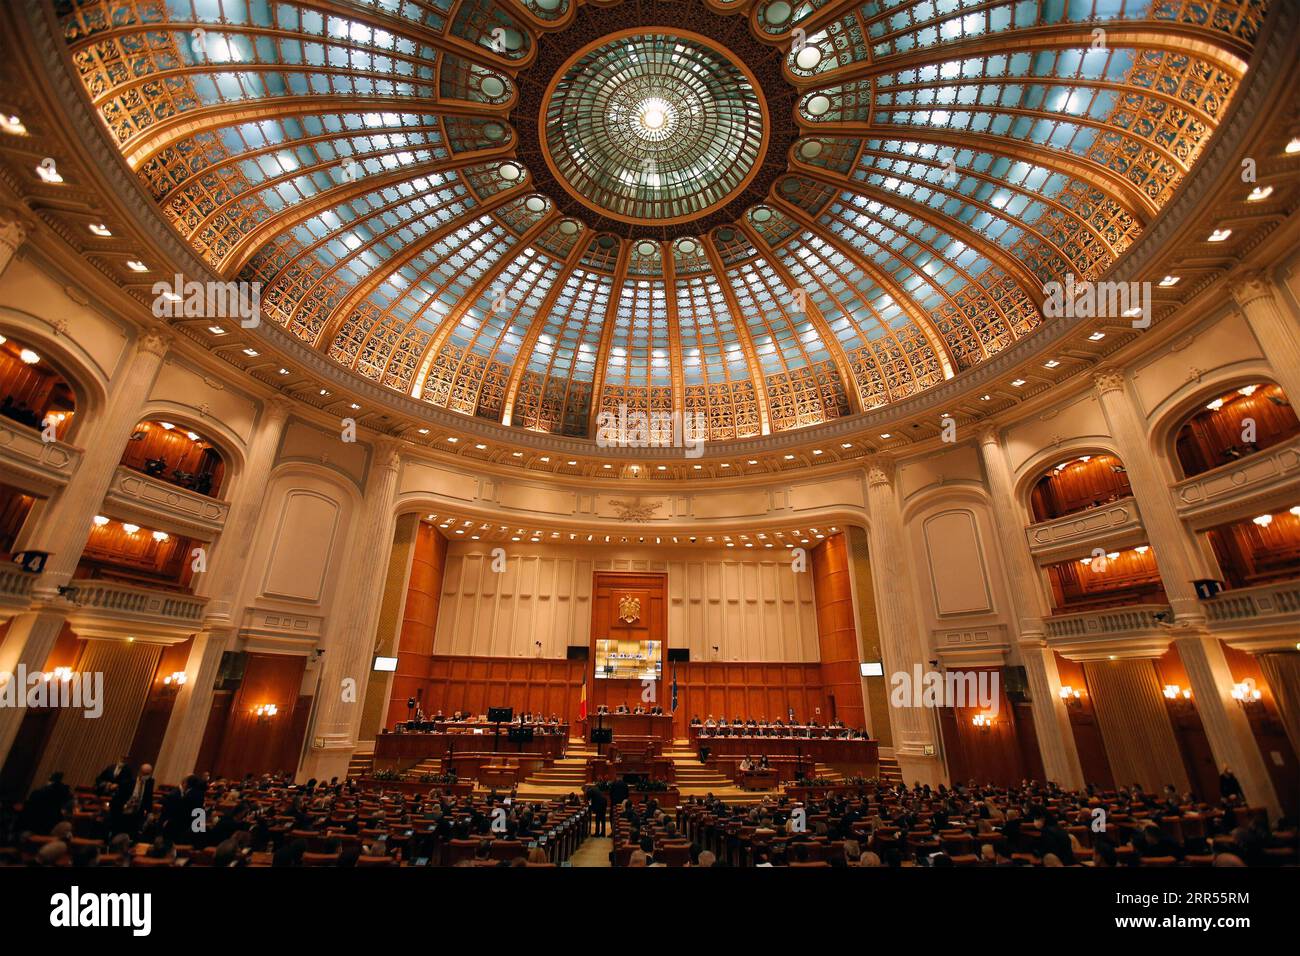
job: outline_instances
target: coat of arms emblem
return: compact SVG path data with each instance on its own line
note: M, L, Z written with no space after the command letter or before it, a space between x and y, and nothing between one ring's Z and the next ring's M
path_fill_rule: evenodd
M640 616L641 605L639 599L625 594L620 600L618 607L619 615L619 619L624 622L630 624L638 620Z

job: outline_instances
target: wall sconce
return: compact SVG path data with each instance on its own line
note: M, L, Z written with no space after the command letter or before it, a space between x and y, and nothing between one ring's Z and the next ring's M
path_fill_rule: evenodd
M1065 703L1068 708L1075 709L1081 708L1081 691L1076 689L1069 685L1063 685L1059 691L1059 695Z
M1246 710L1254 706L1261 706L1262 693L1258 688L1254 679L1248 677L1244 681L1234 684L1231 693L1232 697Z
M1189 712L1192 708L1192 692L1190 688L1183 689L1179 684L1165 684L1162 692L1169 704L1170 709L1177 713Z
M261 704L254 709L254 713L259 723L265 723L278 714L278 707L274 704Z
M183 671L176 671L164 677L163 682L163 692L169 694L176 694L187 682L187 674Z
M972 718L972 725L982 732L986 733L990 731L996 723L996 718L988 714L978 714Z

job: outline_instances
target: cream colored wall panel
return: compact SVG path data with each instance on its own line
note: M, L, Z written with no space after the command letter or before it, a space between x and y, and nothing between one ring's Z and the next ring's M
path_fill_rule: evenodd
M95 374L103 381L113 374L122 359L129 342L125 329L90 306L78 291L75 298L29 258L15 257L0 275L0 302L13 311L16 320L29 315L35 320L33 328L46 336L55 328L62 329L58 334L67 336Z
M1132 380L1140 411L1149 416L1170 396L1186 385L1189 380L1236 364L1254 362L1264 357L1243 315L1235 309L1227 309L1217 320L1195 331L1175 339L1163 349L1133 367Z
M399 494L427 494L467 501L479 498L479 479L471 475L452 471L421 462L408 460L404 465L399 481Z
M1067 450L1072 446L1086 445L1093 446L1099 442L1106 448L1112 445L1108 428L1099 404L1094 398L1090 390L1069 403L1016 424L1005 432L1005 443L1013 472L1019 477L1027 462L1045 449L1056 448Z
M512 510L550 516L571 516L577 512L577 495L571 492L543 488L538 486L517 484L504 481L499 487L498 498L500 506Z
M767 490L718 494L696 494L693 498L693 513L696 518L705 519L717 519L766 514L771 506Z
M168 359L161 368L149 397L149 401L174 405L191 411L196 423L205 420L216 421L238 437L242 443L247 443L251 436L258 407L249 397L228 388L224 383L173 359Z
M865 496L861 477L853 475L818 482L792 485L789 491L789 507L796 512L820 508L828 508L840 506L865 507Z
M955 448L943 454L937 454L899 467L897 481L901 497L905 501L919 491L931 486L959 480L981 482L983 475L977 449L967 444Z
M320 603L324 594L326 576L340 529L341 508L338 502L312 491L294 490L286 495L281 508L261 591L263 596L294 601Z
M341 432L327 432L305 423L290 419L282 439L278 457L283 461L302 461L324 466L349 477L359 486L364 486L370 451L368 446L358 442L346 443L340 441Z
M990 588L979 531L972 512L965 509L943 511L927 518L922 523L931 588L939 616L985 613L993 611Z

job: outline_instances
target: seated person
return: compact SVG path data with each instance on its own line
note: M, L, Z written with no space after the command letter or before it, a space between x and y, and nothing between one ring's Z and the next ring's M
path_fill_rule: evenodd
M620 714L628 714L631 712L625 702L617 706L615 713Z
M560 722L558 715L553 713L549 719L549 724L559 724Z
M740 762L738 768L742 772L748 772L752 770L754 766L753 762L747 754Z
M646 709L643 705L639 704L634 708L633 713L637 715L642 715L647 713Z
M599 714L609 714L608 706L605 704L599 704L596 711Z
M717 726L717 723L714 718L712 714L710 714L704 725L709 728L713 728Z
M738 715L732 720L732 726L743 726L743 719Z
M702 726L702 722L697 713L691 717L690 725L696 727Z

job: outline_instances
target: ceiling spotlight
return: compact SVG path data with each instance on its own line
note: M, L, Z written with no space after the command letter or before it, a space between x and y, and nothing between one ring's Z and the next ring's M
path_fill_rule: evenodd
M1159 286L1166 288L1176 286L1181 279L1180 276L1167 275L1158 282Z
M59 184L64 182L63 178L57 170L53 160L47 159L35 167L35 171L38 177L46 184Z
M1274 187L1270 186L1257 186L1247 195L1247 201L1252 202L1256 202L1261 201L1269 197L1274 191Z
M95 235L99 237L106 238L112 236L111 230L103 223L88 224L88 229Z
M1273 521L1273 514L1264 514L1255 517L1251 520L1258 526L1267 528Z
M250 348L246 348L242 350L244 354L250 357L256 357L260 354L257 350Z
M1213 231L1208 238L1207 242L1220 242L1224 241L1230 237L1232 233L1232 228L1220 228Z
M140 273L147 272L148 268L142 261L133 259L126 262L127 267L134 272Z

